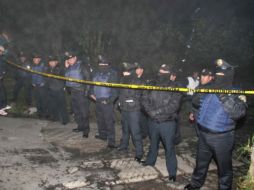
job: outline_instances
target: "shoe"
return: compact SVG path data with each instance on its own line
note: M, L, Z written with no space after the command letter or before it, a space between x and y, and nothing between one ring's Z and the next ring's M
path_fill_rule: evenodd
M13 108L9 105L6 105L5 109L4 107L3 110L7 110Z
M62 122L62 125L64 125L68 124L69 121L66 121Z
M143 140L147 138L147 135L142 135L142 138Z
M78 128L75 128L71 131L76 132L81 132L83 131Z
M5 116L9 113L5 112L2 108L0 111L0 115Z
M117 148L117 146L113 145L107 145L108 148L113 149Z
M116 149L120 152L126 152L127 150L127 148L119 147Z
M199 190L201 188L196 188L191 185L192 184L187 184L184 188L184 190Z
M95 138L98 139L105 141L108 139L103 137L102 137L99 135L95 135Z
M135 157L134 160L141 164L145 162L141 160L143 159L139 157Z
M176 176L169 176L169 181L174 182L176 182Z
M154 165L146 163L146 161L143 161L141 162L143 166L152 166L153 168Z
M84 138L88 138L89 135L87 133L83 133L82 137Z
M57 119L53 117L49 117L49 120L53 122L56 122L57 120Z

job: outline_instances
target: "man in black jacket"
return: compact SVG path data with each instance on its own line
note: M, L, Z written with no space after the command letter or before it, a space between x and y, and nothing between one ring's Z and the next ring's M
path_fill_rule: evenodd
M151 139L149 151L147 158L144 165L149 165L154 166L157 158L160 140L161 140L165 148L166 160L167 169L169 173L169 180L174 182L176 179L177 166L177 162L174 143L176 126L177 113L179 108L181 97L181 93L162 91L150 91L143 95L143 105L147 113L151 119ZM156 81L156 86L169 87L175 87L175 83L170 80L170 69L168 65L163 64L160 68L159 73L158 79Z
M149 126L148 118L146 113L141 106L140 115L140 122L139 120L141 130L142 138L145 139L148 135L149 137L150 139L149 129L148 124ZM135 62L134 64L136 67L135 73L136 73L138 81L138 83L142 84L146 84L146 81L144 75L144 65L143 65L139 63Z
M126 87L126 89L122 89L120 90L119 99L119 106L121 111L122 129L122 138L121 143L118 149L121 150L127 150L129 143L130 135L135 148L135 160L139 162L141 162L141 160L143 156L143 150L142 135L140 125L140 110L141 106L140 103L142 90L127 89ZM123 65L123 77L122 75L121 83L128 84L134 84L141 85L142 83L137 76L135 72L136 66L133 64L129 64L131 63L124 62Z
M25 101L28 107L29 106L30 106L32 102L32 90L31 77L31 73L28 72L20 69L17 69L14 76L15 80L15 84L13 92L13 102L16 103L19 94L22 88L24 88L24 91ZM28 59L28 55L22 51L20 51L18 57L18 62L20 65L21 66L27 69L30 69L31 67L31 63Z
M48 88L48 104L50 119L54 121L61 121L62 124L67 124L69 120L69 117L67 111L66 105L65 88L65 81L53 78L47 78ZM56 56L49 56L48 59L48 73L59 76L63 76L64 74L63 68L60 67L59 62Z

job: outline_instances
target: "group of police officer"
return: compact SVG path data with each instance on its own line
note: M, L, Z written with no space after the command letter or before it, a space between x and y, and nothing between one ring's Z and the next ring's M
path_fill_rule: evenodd
M29 106L32 102L31 95L31 89L32 89L39 117L48 118L55 121L58 120L65 124L69 122L69 118L66 106L66 101L65 92L67 88L71 98L71 106L77 126L72 132L82 132L84 138L88 138L90 129L89 124L89 109L90 99L95 102L97 124L98 128L98 133L95 138L105 141L110 149L117 148L118 151L125 151L128 149L130 137L135 147L135 160L144 165L154 166L157 158L160 141L163 143L165 150L166 164L169 175L169 180L173 182L176 181L177 168L177 162L175 150L175 140L177 128L177 122L179 110L183 93L166 91L151 91L123 88L119 89L111 87L91 85L70 81L65 81L52 78L47 78L39 74L26 72L22 70L18 70L14 91L13 100L16 101L18 93L24 86L26 101ZM231 189L232 185L232 152L234 141L234 135L235 121L244 116L246 108L246 102L243 96L222 94L223 95L195 93L193 97L193 104L190 116L190 120L195 121L195 128L199 137L196 164L191 183L184 188L189 190L196 189L200 189L204 183L209 164L211 159L215 159L218 167L219 174L219 189ZM98 58L98 67L96 71L91 72L89 67L73 52L65 52L64 68L55 56L49 56L47 60L47 64L44 63L40 54L32 54L32 65L22 51L19 55L19 63L24 67L35 71L82 80L113 83L133 84L142 85L146 84L143 78L143 67L138 63L130 63L126 62L122 63L122 71L120 75L117 72L111 65L110 59L100 55ZM200 88L231 89L233 84L234 67L223 60L218 60L216 63L216 73L206 68L201 72ZM156 86L169 87L179 87L180 83L176 80L177 72L168 65L164 64L159 67L157 78L151 83ZM114 119L114 106L116 103L121 112L122 130L122 137L119 146L116 145ZM143 138L148 133L150 140L150 145L148 154L145 161L143 159ZM144 122L146 123L145 130L141 127Z

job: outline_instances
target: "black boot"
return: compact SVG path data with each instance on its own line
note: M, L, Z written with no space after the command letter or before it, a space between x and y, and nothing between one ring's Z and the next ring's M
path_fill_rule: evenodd
M192 184L187 184L184 188L184 190L199 190L201 188L196 188L191 185Z
M169 176L169 181L172 182L176 182L176 176Z

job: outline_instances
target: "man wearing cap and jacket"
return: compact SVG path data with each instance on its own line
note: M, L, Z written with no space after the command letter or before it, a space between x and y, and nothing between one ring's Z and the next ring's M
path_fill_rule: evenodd
M148 135L150 139L149 130L148 124L149 126L148 118L146 113L143 109L143 107L141 107L140 114L140 125L142 137L144 140ZM144 66L142 64L135 62L134 64L136 67L135 74L136 72L138 83L143 84L143 85L147 83L146 82L144 75Z
M77 124L77 128L73 129L73 132L83 132L83 138L88 138L89 132L90 132L89 121L89 101L88 97L89 85L87 85L80 83L76 82L66 81L66 85L69 89L71 94L71 101L72 107L74 114L74 118ZM67 54L66 52L65 63L66 70L65 75L65 77L81 80L90 80L90 73L81 60L79 60L77 56L72 52L68 52Z
M17 69L15 73L15 84L13 92L13 102L16 103L19 94L22 88L24 88L25 101L28 107L29 106L30 106L32 102L32 93L31 77L31 73L23 70L21 69ZM22 51L20 51L18 56L18 60L17 60L20 65L21 66L27 69L31 69L31 63L28 59L28 55L27 55Z
M94 137L101 140L108 141L108 148L116 148L115 141L115 136L114 113L114 103L117 98L117 91L115 88L99 86L92 86L91 89L90 94L91 98L95 101L96 107L96 115L98 130L98 134ZM94 74L92 78L93 81L101 82L116 83L118 82L118 76L116 72L110 65L110 60L104 56L100 55L98 61L98 69Z
M144 165L148 165L153 166L155 165L158 153L160 140L162 142L165 148L166 165L169 175L169 181L176 182L177 162L174 141L175 140L176 122L178 112L181 98L181 94L176 92L160 91L149 91L143 94L142 103L144 108L151 120L150 125L151 140L148 154ZM158 77L156 81L156 86L169 87L175 87L175 83L172 81L170 81L170 66L163 64L160 68Z
M217 165L219 178L218 183L218 189L223 190L231 190L232 188L233 175L232 164L232 153L234 142L234 132L236 120L242 117L246 114L246 99L244 95L230 94L205 94L201 99L197 120L199 133L199 137L196 161L196 166L193 172L190 184L186 185L184 189L187 190L196 190L201 188L205 181L209 165L212 159L214 159ZM213 84L213 89L232 89L234 73L234 67L223 60L220 59L215 62L217 66L215 80Z
M50 119L53 121L60 121L64 125L68 123L69 121L69 116L67 112L66 104L65 89L65 81L49 77L48 79L47 77L48 91L48 104ZM48 64L47 73L54 75L60 76L64 76L64 72L63 67L61 67L57 57L53 55L49 55L51 56L48 56Z
M197 121L198 115L197 117L199 106L200 108L200 99L206 94L202 93L194 93L193 97L192 98L192 107L190 111L189 118L190 121L194 123L194 125L196 132L197 136L199 136L199 134L197 125ZM200 85L196 88L199 89L206 89L213 88L214 71L213 70L208 68L204 68L201 72L200 81Z
M46 118L48 116L47 103L47 94L46 83L46 79L44 76L34 73L33 73L31 77L32 82L32 89L34 93L33 94L35 98L36 105L38 116L42 118ZM42 56L37 53L34 53L32 59L32 64L31 69L35 71L45 73L46 71L46 67L41 57Z
M137 162L141 162L141 160L143 156L143 146L141 129L140 124L141 104L141 100L142 90L137 90L131 89L125 88L127 89L120 89L119 98L119 107L121 111L122 131L122 137L121 142L118 148L119 151L125 151L128 149L130 136L131 138L133 143L135 147L135 158L134 158ZM136 66L137 65L125 62L123 64L123 74L121 79L121 83L126 84L132 84L141 85L143 84L141 80L139 80L139 79L135 72L136 70Z

